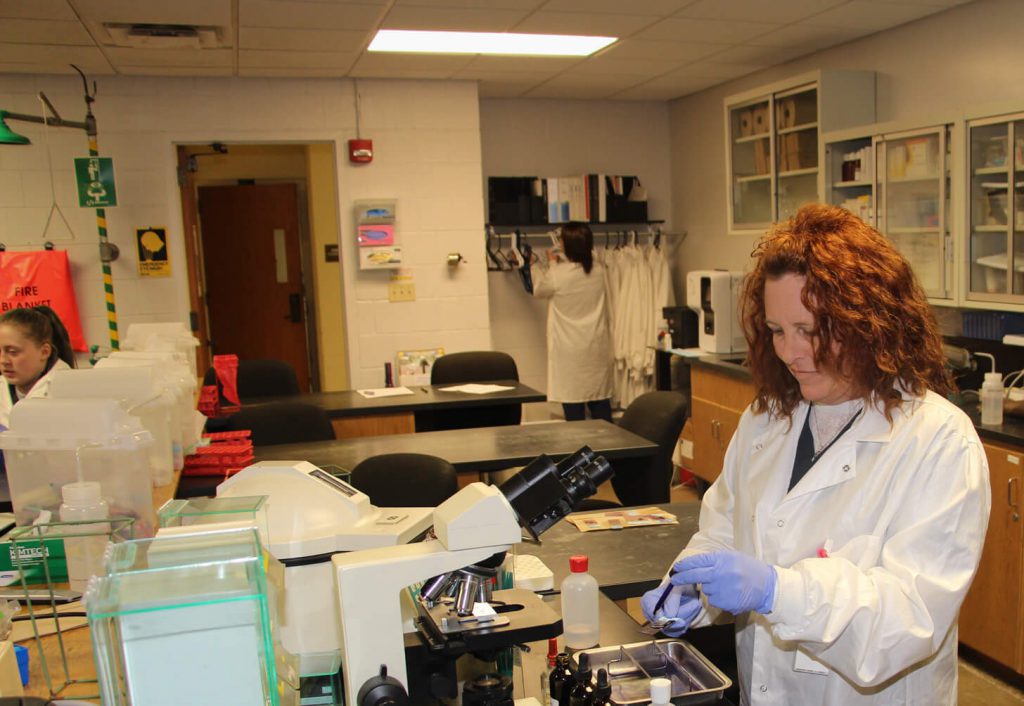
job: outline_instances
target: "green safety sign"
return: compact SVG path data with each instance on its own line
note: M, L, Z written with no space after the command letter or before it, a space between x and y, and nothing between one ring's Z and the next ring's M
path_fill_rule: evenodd
M81 207L97 208L117 205L116 192L112 159L103 157L83 157L74 159L79 201Z

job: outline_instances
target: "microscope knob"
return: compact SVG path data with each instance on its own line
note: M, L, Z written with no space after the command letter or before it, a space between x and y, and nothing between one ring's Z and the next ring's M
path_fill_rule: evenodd
M401 683L396 679L387 675L387 666L382 664L379 675L368 679L361 687L357 695L356 706L406 706L409 702L408 695Z

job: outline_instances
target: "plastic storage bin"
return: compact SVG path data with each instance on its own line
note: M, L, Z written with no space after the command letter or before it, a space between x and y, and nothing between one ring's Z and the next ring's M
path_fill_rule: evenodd
M166 322L164 323L136 323L128 326L125 337L121 343L121 349L125 351L154 352L175 352L181 355L189 366L193 378L198 378L195 349L199 346L199 341L182 322Z
M269 600L263 553L255 530L245 529L132 541L110 546L106 564L108 575L92 579L85 596L102 701L107 706L179 706L183 704L216 704L220 706L281 706L281 696L298 693L278 686L278 662L272 634L273 603Z
M111 517L130 517L134 519L134 537L152 536L156 527L148 460L152 438L137 418L130 415L113 399L75 399L31 398L20 401L11 411L9 430L0 434L0 446L5 456L12 504L17 525L56 521L61 503L61 489L65 484L84 480L100 483L103 497L108 504Z
M174 470L174 449L171 428L176 400L172 392L156 380L155 368L139 366L117 370L112 368L81 370L64 370L55 372L49 390L49 396L56 399L95 398L115 399L130 414L139 418L143 426L154 437L148 459L152 482L155 486L166 485L172 481Z

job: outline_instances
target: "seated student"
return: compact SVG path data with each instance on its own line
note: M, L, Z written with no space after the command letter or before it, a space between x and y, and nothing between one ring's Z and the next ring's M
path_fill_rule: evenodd
M57 314L46 305L30 308L20 308L9 310L0 316L0 371L6 384L0 384L0 424L5 430L8 426L11 409L19 400L31 397L46 397L53 371L75 367L74 356L67 331Z

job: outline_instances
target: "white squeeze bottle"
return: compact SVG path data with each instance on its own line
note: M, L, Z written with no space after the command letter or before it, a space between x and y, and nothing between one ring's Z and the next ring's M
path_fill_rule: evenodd
M588 572L588 557L583 555L570 556L570 574L561 583L561 609L565 646L574 649L586 649L598 644L599 636L598 583Z
M64 528L66 535L79 534L90 536L67 536L64 541L69 583L71 590L84 591L90 577L94 575L102 575L104 555L110 529L109 523L101 522L94 524L70 525ZM65 484L62 488L63 503L59 510L61 522L72 522L92 520L106 520L109 516L108 505L101 495L101 485L97 482L85 481Z
M985 373L980 395L981 403L981 424L986 425L1001 425L1003 421L1003 405L1004 391L1001 373L995 372Z

